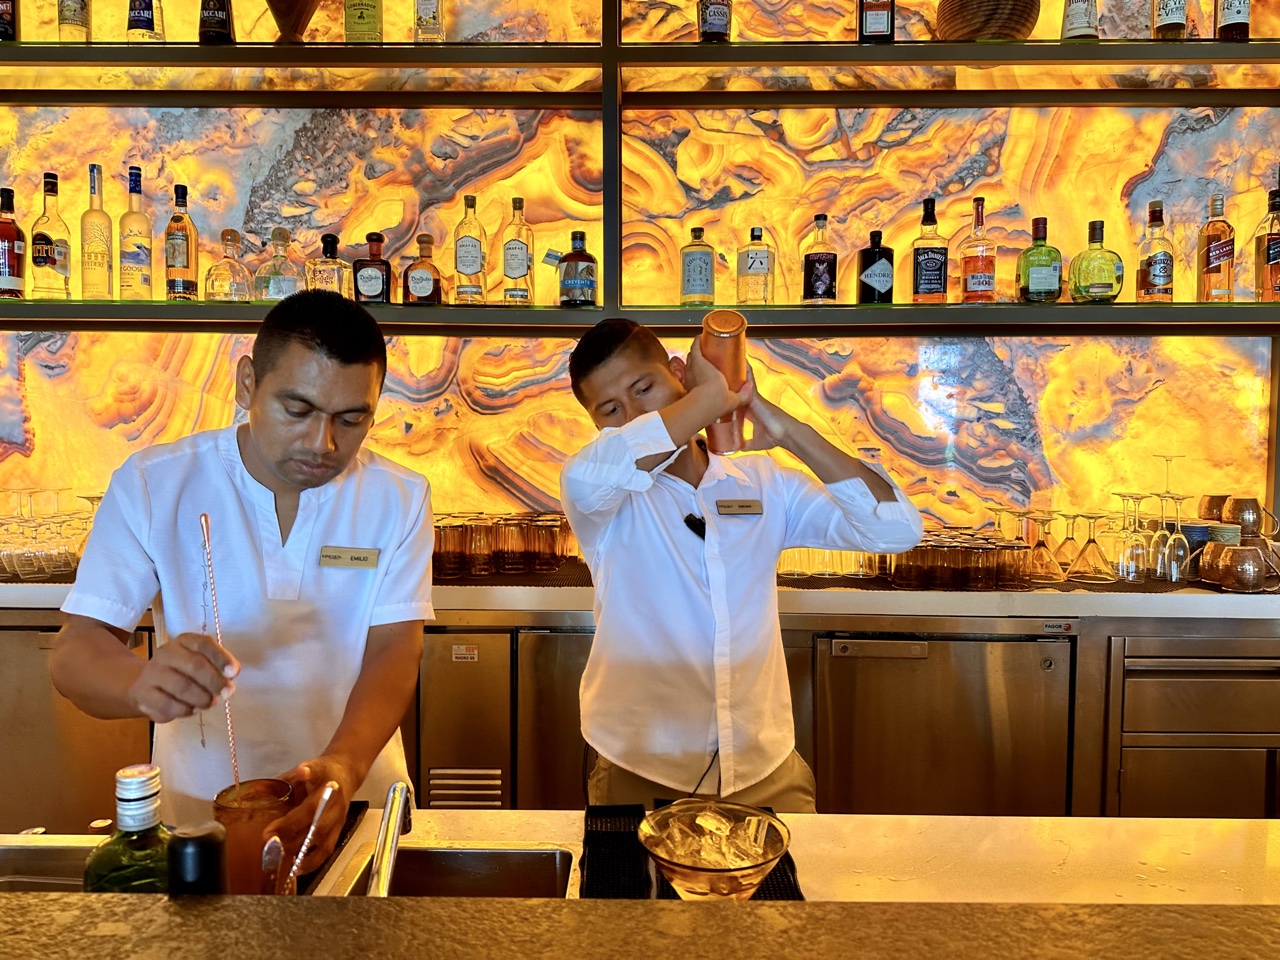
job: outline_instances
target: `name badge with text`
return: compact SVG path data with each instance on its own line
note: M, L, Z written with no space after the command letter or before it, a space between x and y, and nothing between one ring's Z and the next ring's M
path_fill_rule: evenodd
M763 511L761 500L748 499L750 500L716 500L717 511L719 515L762 515Z
M377 567L380 550L373 548L363 548L332 546L322 546L320 556L320 565L324 567L359 568L365 568L372 569Z

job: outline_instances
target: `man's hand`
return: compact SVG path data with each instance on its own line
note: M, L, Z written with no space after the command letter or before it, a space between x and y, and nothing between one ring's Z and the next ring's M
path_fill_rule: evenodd
M701 353L701 337L695 337L686 361L684 385L688 393L698 395L705 410L711 414L705 425L729 414L746 404L751 396L751 380L738 391L732 390L720 370Z
M797 419L763 397L756 388L754 371L748 364L748 380L747 387L751 391L746 416L753 426L752 436L746 441L742 449L746 451L762 451L778 447L787 448L787 444L794 427L800 423Z
M304 874L318 868L333 851L346 818L349 802L360 785L349 763L334 755L324 755L303 762L280 777L291 785L296 806L286 816L268 825L263 834L263 843L274 834L279 836L286 850L286 872L300 846L310 825L325 784L332 779L340 786L330 799L318 825L309 850L300 867L299 873Z
M157 648L128 690L128 698L140 713L157 723L169 722L211 708L221 699L228 699L235 691L234 678L240 671L240 662L209 636L193 633L183 633Z

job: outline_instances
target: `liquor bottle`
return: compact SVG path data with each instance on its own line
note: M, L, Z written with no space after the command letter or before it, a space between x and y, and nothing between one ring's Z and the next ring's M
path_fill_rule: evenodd
M1117 253L1104 248L1104 221L1097 220L1088 222L1088 249L1074 258L1070 264L1069 283L1071 297L1074 302L1113 302L1121 292L1124 277L1123 262Z
M946 303L949 282L948 269L948 248L938 231L934 198L926 198L923 202L923 209L920 234L913 243L912 284L912 303Z
M1187 17L1186 0L1150 0L1151 38L1157 40L1180 40L1186 38L1186 23Z
M345 43L383 43L383 19L382 0L345 0L344 9ZM359 284L357 276L357 289Z
M698 21L700 42L726 42L730 41L732 15L731 0L698 0Z
M174 184L174 212L166 226L164 243L166 270L166 300L199 300L199 251L197 230L187 211L187 187L182 184Z
M1259 302L1280 302L1280 189L1273 189L1268 192L1268 210L1254 234L1254 266L1255 300Z
M131 43L146 42L165 42L165 33L162 0L129 0L129 9L127 21L126 40Z
M487 278L486 269L487 235L476 214L476 196L464 194L464 218L454 230L455 276L455 304L482 305L486 303Z
M22 299L24 295L24 262L26 249L25 235L18 224L14 212L14 191L10 188L0 188L0 299Z
M1049 303L1058 301L1062 293L1062 258L1058 248L1047 245L1047 218L1032 219L1032 245L1021 252L1017 261L1016 283L1020 301L1030 303Z
M131 165L128 169L129 183L129 210L121 216L119 223L119 296L121 300L149 300L153 299L152 288L152 255L153 237L151 220L142 210L141 167Z
M895 0L858 0L858 42L863 44L880 43L890 43L894 42L895 22Z
M416 0L415 15L415 43L437 43L446 41L446 33L442 0Z
M20 19L18 7L18 0L0 0L0 42L20 40Z
M1062 40L1075 39L1099 39L1099 26L1097 0L1066 0L1064 5L1061 35Z
M275 302L285 299L303 288L304 280L302 273L289 257L290 232L286 228L278 227L272 229L270 236L272 256L258 268L254 276L254 295L256 300L264 302Z
M215 821L206 821L195 825L181 826L173 830L167 848L168 890L170 897L223 895L227 893L226 844L226 828Z
M85 865L83 888L85 892L126 893L165 893L168 889L168 869L167 850L171 831L161 823L160 806L161 777L159 768L150 764L123 767L116 773L116 832L92 851Z
M572 231L571 236L572 251L562 256L558 264L560 303L561 307L593 307L597 305L597 262L595 257L586 251L586 237L584 231Z
M253 298L254 280L247 267L237 261L242 239L240 233L233 229L224 229L220 236L224 255L210 267L205 277L205 299L209 301L249 301Z
M882 245L882 231L870 231L870 245L860 251L858 260L859 278L857 300L858 304L893 304L894 271L893 266L893 250Z
M30 259L30 272L32 284L30 295L32 299L70 299L70 260L69 231L58 211L58 176L47 171L43 176L43 212L34 222L31 230Z
M339 236L331 233L321 235L322 253L320 257L307 260L305 266L306 290L328 290L349 298L353 297L351 267L338 257Z
M502 301L506 306L528 306L534 304L533 271L533 233L524 216L524 199L515 196L512 200L512 220L503 232L502 245L504 279Z
M236 43L234 16L232 8L232 0L201 0L198 37L200 45L227 45Z
M737 256L737 300L739 305L771 305L774 297L774 282L775 252L772 245L763 240L762 227L751 227L749 242L738 249Z
M824 305L837 303L837 278L838 256L834 247L827 238L827 225L828 219L826 214L815 214L814 219L814 229L806 243L802 258L802 302L807 305Z
M443 303L443 278L432 258L434 238L429 232L417 235L419 257L409 265L404 274L402 302L407 304L438 305Z
M1219 41L1247 41L1250 37L1250 0L1215 0L1214 32Z
M390 262L383 257L382 253L385 236L378 232L371 232L366 235L368 250L368 257L356 259L353 264L355 291L355 301L360 302L372 302L391 303L395 279Z
M60 43L83 43L88 41L90 37L91 15L91 0L57 0L58 38Z
M103 192L102 167L98 164L89 164L89 207L81 216L81 297L86 300L110 300L113 296L112 270L113 266L112 241L113 228L111 217L102 210Z
M973 201L973 220L971 232L959 248L962 278L962 303L996 302L995 286L996 246L986 235L985 224L985 197L975 197Z
M1233 302L1234 295L1235 235L1233 227L1224 217L1224 195L1211 195L1209 219L1202 227L1199 233L1197 248L1197 301L1202 302Z
M1148 211L1148 224L1145 236L1139 247L1139 268L1136 298L1138 302L1173 302L1174 249L1172 243L1166 235L1162 201L1150 201Z
M704 240L704 228L695 227L690 230L691 241L681 248L681 305L706 306L712 305L715 301L714 278L714 251L711 245Z

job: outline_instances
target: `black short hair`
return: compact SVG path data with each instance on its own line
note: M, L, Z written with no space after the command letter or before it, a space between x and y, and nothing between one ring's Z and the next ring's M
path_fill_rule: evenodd
M377 321L363 306L335 292L318 290L295 293L276 304L267 314L259 328L252 352L252 362L255 378L260 381L273 370L290 342L297 343L342 364L376 364L385 379L387 360L385 340Z
M638 349L652 359L665 363L670 357L653 331L627 318L610 318L601 321L584 333L569 357L569 371L571 384L575 397L582 403L581 382L595 370L623 349Z

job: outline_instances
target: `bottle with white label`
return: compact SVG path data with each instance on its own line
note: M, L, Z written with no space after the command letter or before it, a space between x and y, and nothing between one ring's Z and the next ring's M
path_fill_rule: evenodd
M91 0L57 0L58 40L62 43L84 43L89 40L91 21Z
M1147 229L1138 250L1139 262L1138 282L1135 297L1138 302L1150 302L1169 303L1173 300L1174 247L1167 235L1162 200L1149 202Z
M1198 281L1197 298L1198 302L1234 302L1235 237L1234 228L1224 217L1225 199L1223 195L1211 195L1209 218L1199 232L1197 248L1197 275Z
M382 0L344 0L344 39L347 44L364 43L378 44L383 42L383 15Z
M1062 260L1060 250L1047 244L1047 218L1040 217L1032 219L1032 245L1021 252L1017 261L1016 280L1020 301L1030 303L1049 303L1059 301L1062 291Z
M70 299L70 259L69 230L58 211L58 176L47 171L43 176L44 207L41 216L36 219L31 230L30 257L31 299Z
M694 306L708 306L714 304L715 299L714 286L714 248L704 240L704 228L694 226L690 231L691 240L681 248L681 305Z
M199 251L198 232L188 212L188 188L182 184L174 184L174 211L165 229L166 300L199 300Z
M939 234L934 197L924 198L920 233L912 247L912 304L934 303L946 304L949 276L949 254L946 242Z
M1061 39L1068 40L1099 39L1099 25L1097 0L1065 0L1061 33Z
M487 280L486 269L487 235L476 213L476 196L464 194L464 217L455 229L453 238L455 263L454 302L460 305L484 305L486 301Z
M739 305L771 305L774 298L774 273L776 257L774 247L763 239L762 227L751 227L749 242L740 247L737 253L737 301Z
M502 247L504 280L503 285L503 304L507 306L531 306L534 302L533 275L533 231L524 216L524 199L515 196L512 200L512 219L503 232Z
M1215 0L1215 16L1214 27L1216 39L1224 41L1247 41L1250 37L1250 0Z
M415 43L440 43L445 41L446 37L444 11L441 0L416 0L415 11L415 30L414 35Z
M282 300L304 288L305 281L301 270L289 258L289 248L291 237L289 230L283 227L274 227L270 235L271 257L258 268L254 277L255 300L266 302L274 302Z
M151 218L142 211L142 172L139 166L129 166L128 171L128 209L119 219L119 299L152 301L152 260L153 238Z
M351 266L338 256L339 237L335 234L327 233L321 236L322 251L320 257L308 259L305 265L306 290L324 290L334 292L349 298L353 298L353 287L351 273Z
M434 238L430 233L418 234L416 239L419 249L419 257L405 269L402 296L402 302L406 304L429 305L439 305L443 303L443 285L442 276L432 258Z
M893 249L882 245L882 231L870 231L870 245L859 252L859 279L857 300L858 304L893 304L894 264Z
M828 218L826 214L815 214L814 219L814 228L806 243L802 257L802 302L807 305L828 305L837 303L837 279L838 255L834 246L828 238L827 229Z
M372 302L391 303L395 281L393 269L389 261L383 258L384 235L379 232L371 232L366 235L368 254L365 258L356 259L353 264L355 298L356 302Z
M1186 38L1186 27L1187 15L1186 0L1151 0L1150 6L1151 38L1157 40L1180 40Z
M598 266L596 258L586 250L586 236L584 231L571 231L571 251L560 258L558 265L560 303L561 307L593 307L597 305Z
M111 218L103 209L103 191L102 168L98 163L89 164L89 207L81 216L81 297L86 300L110 300L113 296L113 254L112 250L113 226Z
M973 202L973 219L971 233L960 246L962 303L988 303L996 301L995 286L996 244L986 235L985 220L985 197L974 197Z

